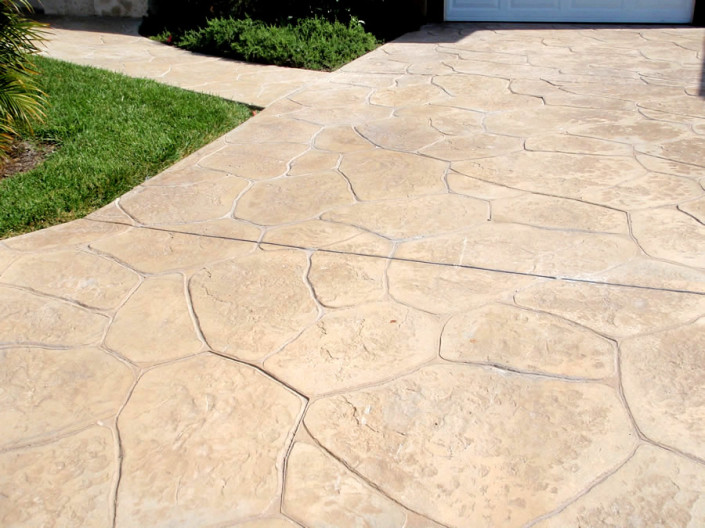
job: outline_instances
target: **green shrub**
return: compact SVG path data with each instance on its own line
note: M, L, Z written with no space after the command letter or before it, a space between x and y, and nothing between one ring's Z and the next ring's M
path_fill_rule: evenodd
M187 31L177 42L178 46L189 50L215 54L247 61L318 70L333 70L375 48L378 43L373 35L366 32L360 22L352 18L347 25L336 21L332 22L319 18L302 19L294 23L282 25L268 24L262 21L247 19L210 19L204 28Z
M23 128L31 131L32 120L40 120L44 117L43 108L45 101L44 93L39 89L36 79L37 73L30 56L38 51L37 43L43 39L40 32L41 24L23 17L23 9L32 10L27 0L0 0L0 157L4 156L13 140Z
M354 18L362 22L367 32L382 40L388 40L416 28L423 21L425 0L311 0L305 1L295 0L210 0L206 2L202 0L150 0L150 11L141 28L142 33L149 36L166 31L177 37L187 30L203 27L207 19L222 18L244 19L250 18L279 26L309 18L321 18L331 22L337 21L347 26Z
M332 21L337 20L347 24L354 15L350 7L352 0L311 0L304 2L297 0L270 0L266 3L259 0L210 0L206 3L202 0L151 0L150 5L150 12L144 27L150 35L160 33L165 29L178 34L186 30L202 27L208 19L219 18L245 19L250 18L280 25L289 21L317 17ZM382 2L386 0L359 0Z

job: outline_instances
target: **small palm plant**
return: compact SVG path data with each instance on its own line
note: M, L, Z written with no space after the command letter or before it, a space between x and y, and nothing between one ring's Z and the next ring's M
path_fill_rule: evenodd
M0 0L0 158L5 157L12 142L22 129L31 131L32 120L42 120L45 116L43 108L46 102L46 96L37 83L37 71L30 57L39 51L38 45L43 39L41 29L44 25L23 16L25 11L31 12L32 8L27 0Z

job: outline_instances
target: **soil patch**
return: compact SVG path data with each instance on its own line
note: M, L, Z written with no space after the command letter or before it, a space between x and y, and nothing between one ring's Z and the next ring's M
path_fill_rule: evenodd
M17 174L26 172L32 169L38 165L56 149L55 143L45 143L20 140L11 145L8 158L0 159L0 179L7 178Z

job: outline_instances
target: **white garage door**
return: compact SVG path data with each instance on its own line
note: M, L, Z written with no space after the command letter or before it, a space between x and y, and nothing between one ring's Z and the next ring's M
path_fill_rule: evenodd
M687 23L692 20L694 4L694 0L445 0L445 19L449 21L501 21L524 22L620 22L643 23Z

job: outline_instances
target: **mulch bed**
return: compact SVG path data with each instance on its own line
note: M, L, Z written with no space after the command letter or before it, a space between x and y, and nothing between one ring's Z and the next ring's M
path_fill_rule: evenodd
M56 145L52 143L41 143L25 141L17 141L11 145L8 158L0 159L0 179L7 178L17 174L29 171L38 165L55 150Z

